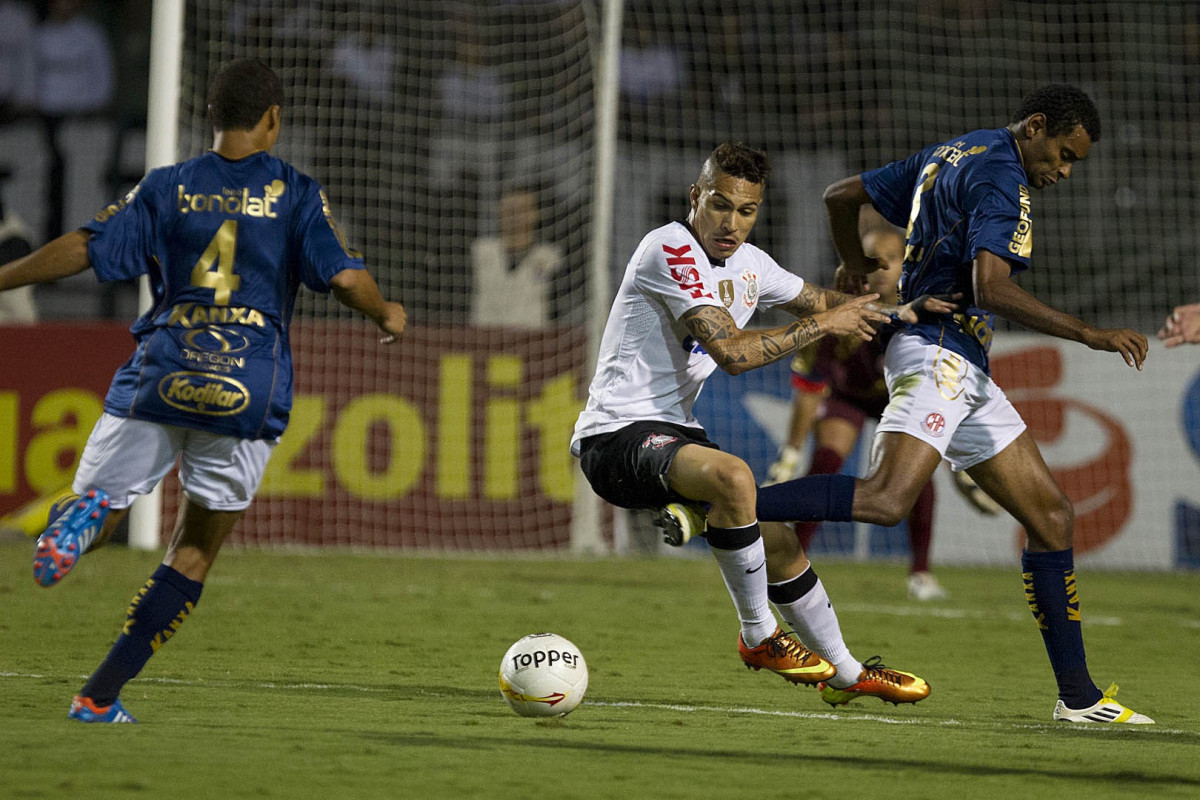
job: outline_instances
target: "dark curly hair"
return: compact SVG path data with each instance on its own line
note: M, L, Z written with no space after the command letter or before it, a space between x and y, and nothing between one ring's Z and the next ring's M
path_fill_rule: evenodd
M214 128L220 131L253 129L268 109L274 105L282 106L284 102L282 83L278 75L262 61L254 58L246 58L233 61L222 67L210 85L208 96L208 111Z
M727 142L719 145L705 161L698 184L711 184L716 178L716 171L757 184L765 184L771 172L771 166L765 154L742 143L731 143Z
M1089 96L1077 87L1067 84L1052 84L1041 87L1026 97L1017 109L1012 122L1019 122L1036 113L1045 114L1047 121L1047 134L1052 137L1068 134L1077 126L1082 126L1094 144L1101 139L1101 125L1098 111Z

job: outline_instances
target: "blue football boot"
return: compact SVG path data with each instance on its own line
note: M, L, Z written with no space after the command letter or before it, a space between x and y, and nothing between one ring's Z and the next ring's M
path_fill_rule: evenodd
M87 723L137 723L136 719L129 714L117 698L109 706L97 706L91 698L76 695L73 699L69 713L68 718Z
M43 587L54 586L71 570L98 535L108 514L110 502L106 493L97 489L91 489L83 497L71 496L60 501L51 508L49 526L38 538L33 566L34 578Z

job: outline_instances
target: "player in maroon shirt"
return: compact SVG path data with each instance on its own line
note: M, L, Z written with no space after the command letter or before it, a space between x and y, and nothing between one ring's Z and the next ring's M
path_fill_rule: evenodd
M881 335L868 342L826 337L799 351L791 363L794 398L787 440L768 472L767 485L796 477L801 448L810 433L815 437L808 475L838 473L847 457L852 452L868 418L879 419L889 400L883 373L883 359L888 336ZM838 286L845 291L878 293L883 302L895 303L904 253L904 242L900 232L877 215L872 215L862 236L864 251L886 266L868 275L862 286ZM922 490L907 519L912 557L908 582L908 595L917 600L938 600L949 596L928 569L935 493L932 479ZM799 522L794 525L796 535L806 552L819 524L815 522ZM996 513L994 502L983 496L991 505L981 509L978 498L967 496L970 502L985 513ZM976 496L983 494L974 486L958 486L964 494L974 487ZM970 480L963 471L958 476Z

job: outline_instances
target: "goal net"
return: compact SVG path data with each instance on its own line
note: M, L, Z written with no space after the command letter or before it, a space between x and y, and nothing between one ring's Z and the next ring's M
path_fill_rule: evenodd
M180 155L196 154L212 143L204 99L209 78L221 64L238 57L258 56L280 72L285 84L284 130L276 153L321 181L352 246L362 251L385 296L406 304L410 328L396 345L381 347L374 327L328 298L301 291L292 328L297 393L289 430L274 453L258 497L239 529L243 542L477 550L562 547L569 537L574 475L567 444L582 391L584 286L591 184L592 58L597 30L589 5L574 3L197 2L186 4Z
M243 541L462 549L553 549L568 541L574 479L566 443L594 365L586 363L587 289L601 0L242 3L205 1L187 4L181 155L195 154L209 142L203 91L215 67L233 57L259 55L284 74L289 98L279 153L325 184L337 215L389 296L407 304L411 329L396 347L379 348L371 328L326 299L302 293L296 317L297 402L293 422L242 532ZM775 168L753 241L804 278L830 286L835 262L820 194L830 182L979 127L1006 125L1024 94L1047 82L1073 82L1088 91L1101 109L1104 136L1069 182L1035 196L1035 263L1019 284L1055 307L1098 325L1132 327L1152 336L1172 305L1200 299L1200 273L1190 263L1200 237L1192 161L1200 104L1200 20L1192 3L916 0L909 2L772 3L642 0L624 3L616 152L610 274L615 281L645 231L687 214L687 191L705 155L721 140L742 140L767 150ZM1136 390L1114 389L1127 375L1079 345L1025 339L1002 321L997 339L997 379L1017 402L1078 512L1079 529L1103 544L1131 527L1148 505L1155 478L1135 456L1153 444L1129 422L1140 415L1158 436L1178 439L1178 388L1149 381ZM733 380L718 373L696 408L713 437L764 474L785 430L790 391L783 362ZM934 549L938 559L1010 558L1020 533L1010 518L982 520L942 490ZM860 555L904 555L904 533L829 528L815 546ZM1173 497L1162 495L1149 522L1200 543L1199 523L1171 523ZM997 531L994 551L943 528ZM865 469L861 452L846 468Z

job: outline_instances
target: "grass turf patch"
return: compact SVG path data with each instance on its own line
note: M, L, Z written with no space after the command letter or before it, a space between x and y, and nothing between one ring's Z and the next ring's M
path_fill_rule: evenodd
M852 651L861 659L880 653L890 665L928 678L934 693L920 705L895 707L867 698L833 711L813 691L743 668L736 655L736 619L714 564L706 559L513 559L227 551L218 561L196 612L121 696L137 726L85 726L65 719L70 698L104 655L123 623L125 606L161 556L114 548L89 555L60 586L41 590L30 577L31 544L0 545L0 685L8 720L0 729L0 795L16 798L384 798L665 798L732 797L757 788L814 798L984 798L1086 791L1088 797L1200 797L1200 700L1179 686L1200 640L1200 576L1080 572L1089 665L1101 688L1119 681L1122 700L1159 724L1125 728L1051 723L1055 692L1047 657L1024 602L1018 570L939 569L951 600L931 605L908 601L899 564L818 564ZM543 629L571 638L589 660L590 688L583 706L563 721L538 722L513 715L500 697L496 679L500 659L513 640Z

